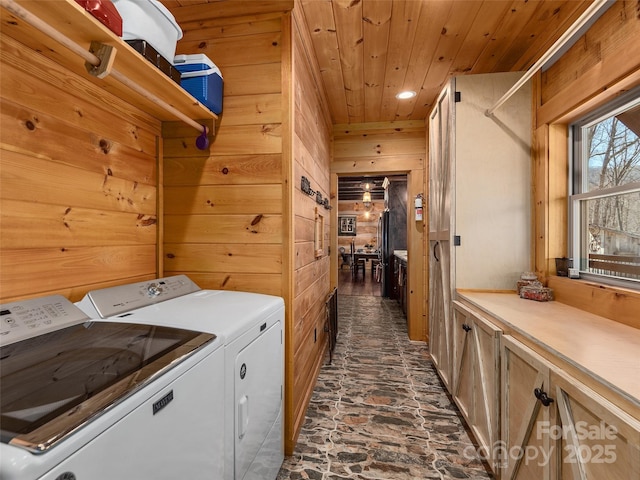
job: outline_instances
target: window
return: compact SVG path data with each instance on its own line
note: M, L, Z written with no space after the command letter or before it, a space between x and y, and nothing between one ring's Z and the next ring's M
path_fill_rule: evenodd
M573 266L580 269L581 276L609 283L621 284L640 289L640 89L636 89L577 122L571 128L573 152L573 179L570 217Z

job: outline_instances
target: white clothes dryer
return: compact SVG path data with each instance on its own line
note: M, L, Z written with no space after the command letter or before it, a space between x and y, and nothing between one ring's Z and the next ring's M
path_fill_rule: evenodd
M117 478L143 480L173 480L177 478L222 480L224 471L223 448L224 434L223 375L224 353L221 340L212 334L177 328L125 322L94 321L66 298L56 295L0 305L0 413L1 417L0 476L1 480L110 480Z
M186 276L180 275L89 292L77 305L90 315L116 321L123 321L215 332L222 337L225 351L225 429L225 480L271 480L276 478L284 457L283 427L284 367L284 301L281 297L244 292L201 289Z

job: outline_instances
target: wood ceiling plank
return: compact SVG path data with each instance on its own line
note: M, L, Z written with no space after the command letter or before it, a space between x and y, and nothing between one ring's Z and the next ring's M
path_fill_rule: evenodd
M404 88L408 65L412 50L409 46L413 44L415 40L420 17L420 12L423 6L423 2L407 1L397 1L393 3L390 30L389 47L382 102L379 120L385 120L389 121L396 120L395 116L398 101L394 96Z
M339 50L340 54L345 94L347 103L347 109L350 122L364 122L364 57L363 38L362 1L354 2L350 0L333 0L333 12L336 25Z
M424 107L427 102L424 96L423 87L426 83L434 64L439 62L438 57L442 55L439 52L443 36L451 35L458 36L457 29L447 23L451 17L453 2L427 2L423 7L418 22L419 26L411 50L411 55L403 89L413 90L418 94L414 99L398 102L398 107L396 111L396 119L403 120L413 118L412 114L416 108ZM434 82L432 78L429 84L441 86L447 75L439 78ZM461 15L461 17L473 19L473 15ZM442 60L446 62L446 57L442 56ZM435 92L429 92L432 98ZM460 37L458 41L462 41L464 37ZM479 2L469 2L474 4ZM425 118L427 110L425 109Z
M423 120L412 120L410 121L380 122L369 122L357 124L335 124L333 127L333 134L334 138L346 136L362 135L364 133L374 134L383 133L406 132L417 132L415 131L425 132L426 127Z
M527 26L535 14L540 2L541 1L532 1L524 2L520 0L514 0L506 13L487 46L478 58L478 68L485 72L489 72L510 71L511 69L504 66L504 62L500 63L501 59L513 57L518 48L523 48L523 39L516 40L516 38L522 36L522 32L526 32Z
M461 30L459 34L464 37L461 47L456 54L446 75L437 75L429 70L430 74L426 75L412 114L412 118L426 118L433 107L435 100L449 78L453 76L470 73L486 73L483 65L478 65L477 60L479 55L486 47L511 4L510 0L501 1L493 0L488 0L480 3L472 1L454 2L450 15L454 17L466 16L470 6L473 9L472 3L476 3L475 17L466 30Z
M538 31L536 39L526 51L522 54L511 70L528 70L557 40L584 12L592 2L572 2L560 1L549 3L557 4L554 10L545 5L545 9L539 11L536 21L544 23L544 28Z
M295 0L296 9L309 33L326 95L332 122L336 124L408 120L423 120L432 108L434 100L447 80L454 75L526 70L546 51L593 1L565 0ZM172 11L185 32L184 42L195 48L198 32L218 29L213 39L243 35L245 29L255 30L259 23L265 34L272 31L271 24L294 4L294 0L162 0ZM394 95L402 89L416 90L419 94L414 100L399 102Z
M531 47L538 44L537 39L543 35L545 31L553 32L553 29L547 23L553 14L560 6L564 2L560 1L547 0L543 2L535 2L535 9L524 24L517 23L521 26L519 30L515 30L511 32L511 40L509 43L509 48L504 51L503 55L499 58L494 67L494 71L507 71L514 70L515 65L521 57L523 52L527 51Z
M484 65L477 62L478 58L481 53L489 44L502 20L507 13L511 5L510 0L485 0L482 4L481 8L477 11L474 22L469 27L464 40L464 46L458 53L451 67L452 75L468 73L489 73L485 69ZM459 8L457 1L454 6L455 9Z
M385 71L387 60L387 50L388 46L392 3L387 0L371 0L363 3L364 65L364 88L365 122L374 122L378 120L378 113L381 107L384 88Z
M309 31L318 64L327 94L327 99L334 123L348 123L349 119L346 103L346 98L343 86L342 71L340 56L331 0L299 0L303 11L305 22Z

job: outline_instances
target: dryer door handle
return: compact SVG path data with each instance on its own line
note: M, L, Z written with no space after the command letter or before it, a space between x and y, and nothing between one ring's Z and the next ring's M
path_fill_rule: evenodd
M244 395L240 399L238 403L238 438L242 439L246 433L248 426L249 421L248 400L248 396Z

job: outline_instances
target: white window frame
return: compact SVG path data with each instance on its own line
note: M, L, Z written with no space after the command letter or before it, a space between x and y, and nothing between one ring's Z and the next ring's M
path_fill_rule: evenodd
M569 132L569 210L568 214L569 222L569 242L570 250L569 254L573 267L579 269L581 278L596 281L600 283L640 290L640 280L632 279L627 279L601 274L586 271L582 269L582 255L588 246L583 244L582 227L584 220L582 206L583 202L616 195L640 192L640 182L632 182L619 186L587 192L587 178L582 175L585 155L585 146L581 140L581 134L577 134L577 132L640 104L640 88L637 88L587 115L570 125ZM588 269L588 253L584 260ZM576 149L580 149L580 156L576 156Z

